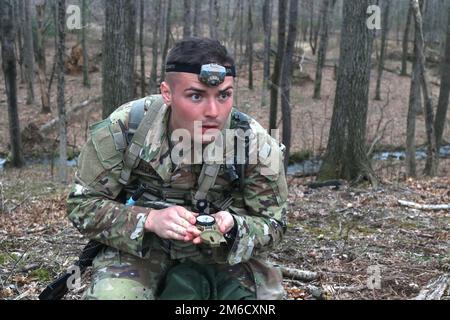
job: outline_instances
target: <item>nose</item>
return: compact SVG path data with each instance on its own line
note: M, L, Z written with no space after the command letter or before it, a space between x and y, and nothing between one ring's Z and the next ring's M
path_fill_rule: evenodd
M217 118L219 114L219 107L215 98L210 98L208 102L206 108L205 106L205 111L204 115L207 117L213 118Z

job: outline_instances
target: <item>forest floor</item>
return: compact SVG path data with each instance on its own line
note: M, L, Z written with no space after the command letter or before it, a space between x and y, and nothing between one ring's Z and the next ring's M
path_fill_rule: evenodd
M274 263L284 267L317 272L319 277L310 282L300 281L293 277L284 275L284 283L288 299L412 299L432 281L450 272L450 210L423 210L408 208L399 204L397 200L406 200L421 204L450 204L450 176L428 179L399 181L394 183L386 181L377 189L366 187L355 188L344 184L337 190L327 187L319 189L309 189L306 180L288 176L290 208L288 219L288 229L282 244L269 255ZM66 199L68 188L53 181L48 165L31 165L24 169L8 169L7 174L2 174L0 208L0 299L36 299L38 295L49 282L72 265L87 242L71 224L66 217ZM80 289L69 292L65 299L78 299L90 281L89 272L83 277ZM442 291L442 299L450 299L450 291ZM450 167L450 160L444 160L441 165ZM377 280L374 276L375 269L381 277ZM374 278L374 285L367 283Z
M397 200L406 200L421 204L450 204L450 159L442 159L440 165L439 176L433 179L421 177L416 180L404 178L404 161L374 162L374 168L382 182L378 190L367 186L354 187L344 184L337 190L330 188L310 189L305 185L313 179L288 176L290 209L288 230L282 244L270 256L274 263L287 267L318 272L318 277L309 283L285 275L284 282L288 299L412 299L433 280L450 273L450 210L425 210L408 208L399 204ZM87 241L68 221L65 210L68 186L57 183L57 169L49 163L33 163L32 158L57 149L56 129L44 134L39 132L39 128L56 116L56 84L51 96L53 114L40 114L38 85L35 86L36 104L25 105L26 88L22 83L19 87L19 113L22 128L28 128L23 135L26 155L30 162L26 168L0 170L0 299L36 299L40 291L60 273L70 267ZM295 78L292 91L293 133L293 151L309 150L312 155L320 155L326 147L329 125L332 114L335 85L332 68L324 69L322 100L312 100L314 70L315 66L307 50L303 79ZM368 140L369 144L387 126L378 149L403 148L405 140L405 130L410 78L398 76L396 72L385 72L383 76L382 101L373 101L373 85L371 86L368 119ZM237 103L242 111L249 113L267 127L269 106L261 107L261 63L255 66L255 87L254 91L246 89L247 77L245 64L241 70L235 93ZM68 126L69 144L76 154L87 138L87 125L101 119L101 101L93 103L70 116ZM81 75L66 75L66 108L101 94L101 72L91 73L91 89L81 86ZM8 151L8 120L3 76L0 80L0 157L6 158ZM418 146L425 143L424 115L417 117L416 137ZM89 283L89 273L86 273L80 289L69 292L66 298L77 299ZM390 50L393 58L385 63L388 68L396 70L400 62L395 57L400 48L394 45ZM337 59L338 53L331 41L329 57L330 64ZM443 139L450 141L450 113ZM430 69L432 83L438 81L437 69ZM433 100L437 100L439 86L432 85ZM450 293L448 288L442 292L442 299L450 299ZM373 69L371 83L375 84L376 74ZM418 161L418 169L423 169L424 161ZM47 51L48 61L52 61L52 53ZM374 272L380 275L379 281L374 278ZM371 279L375 279L375 286L368 284ZM73 176L73 168L68 176Z

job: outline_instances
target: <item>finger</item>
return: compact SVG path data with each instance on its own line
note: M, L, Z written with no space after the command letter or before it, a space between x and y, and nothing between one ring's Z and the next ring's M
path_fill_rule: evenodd
M167 239L178 240L182 240L180 241L184 240L184 236L181 235L171 230L168 230L166 234L167 234Z
M194 226L191 226L187 228L187 232L192 234L196 237L198 237L201 233L201 232L198 228Z
M197 237L195 238L191 241L195 244L200 244L202 241L200 237Z
M179 206L178 208L177 206L177 211L180 217L187 221L191 224L195 224L196 220L194 213L188 210L183 207Z

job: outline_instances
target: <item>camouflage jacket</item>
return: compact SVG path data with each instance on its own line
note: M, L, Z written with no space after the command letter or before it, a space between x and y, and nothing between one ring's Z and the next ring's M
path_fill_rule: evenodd
M140 206L125 206L118 196L125 191L129 197L132 188L143 182L152 185L157 188L182 190L195 194L198 176L201 170L201 164L186 164L182 162L175 166L171 161L168 128L170 108L163 106L146 137L141 159L137 168L133 170L128 186L124 186L118 182L123 165L124 150L115 144L113 136L122 132L120 121L127 127L130 111L135 101L120 106L110 117L90 127L91 134L80 155L74 184L68 197L67 206L68 217L79 231L87 237L118 249L145 259L151 257L151 249L161 245L161 240L156 234L144 232L144 226L149 210ZM246 166L243 191L233 189L222 166L215 184L208 193L208 201L222 201L226 195L231 195L234 201L231 207L237 226L236 237L227 254L226 263L231 265L249 261L253 257L263 256L281 241L286 225L287 195L287 185L284 172L281 146L255 120L251 119L252 140L258 138L258 143L251 144L250 152L258 155L257 162ZM275 169L270 162L272 158L278 160ZM230 125L231 113L226 126ZM152 200L152 194L146 198ZM155 99L155 95L148 98Z

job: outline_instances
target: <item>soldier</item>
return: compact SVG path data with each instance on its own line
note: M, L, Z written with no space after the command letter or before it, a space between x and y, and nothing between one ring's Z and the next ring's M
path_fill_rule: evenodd
M218 41L205 38L191 38L177 42L168 55L166 63L166 76L160 87L161 95L154 95L122 105L106 119L89 127L91 135L81 152L74 184L68 197L68 217L82 234L105 245L93 261L93 275L91 285L83 295L83 299L281 299L284 293L280 271L268 263L266 256L281 240L286 229L287 187L283 164L283 147L274 139L253 119L232 108L235 71L233 60ZM235 150L231 150L231 160L219 165L193 161L193 154L183 149L181 161L174 161L177 138L173 138L174 132L182 132L192 137L188 145L193 149L198 143L202 152L217 141L218 133L246 128L249 133L245 139L246 160L238 164ZM215 219L216 233L220 234L219 240L203 236L198 211L211 214ZM249 154L257 154L257 161L249 161ZM224 150L224 157L230 160L230 150ZM198 207L204 199L208 208ZM165 207L157 206L158 202L170 205ZM239 141L234 134L234 142Z

